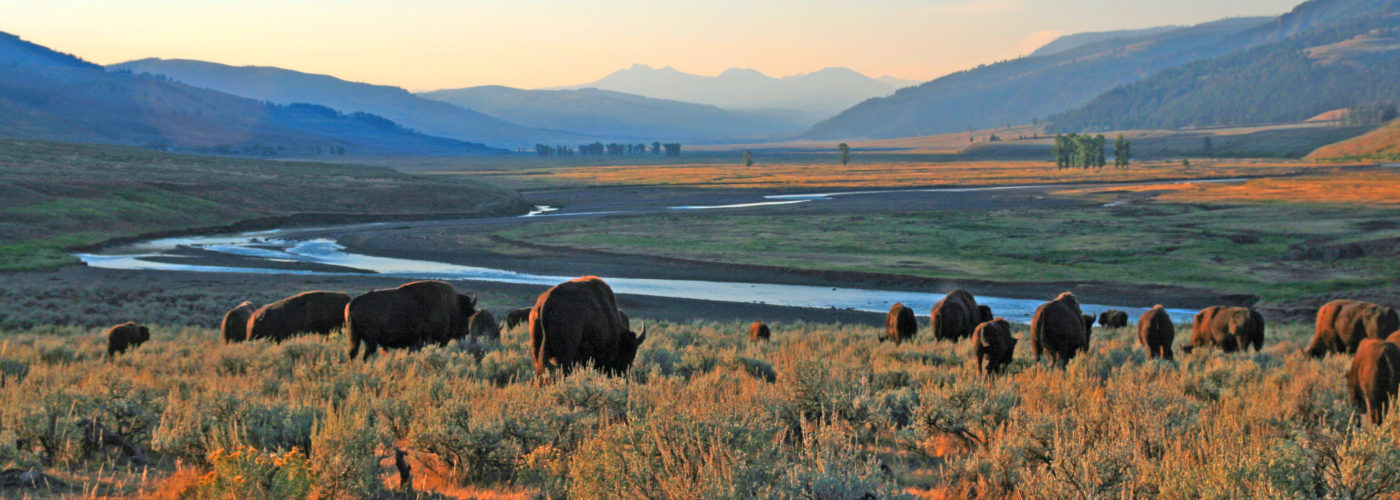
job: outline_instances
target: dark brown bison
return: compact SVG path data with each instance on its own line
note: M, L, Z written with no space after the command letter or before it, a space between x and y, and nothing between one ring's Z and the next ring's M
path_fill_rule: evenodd
M474 315L476 300L474 296L459 294L449 283L429 280L407 283L396 288L373 290L357 297L342 308L350 347L348 354L352 359L358 355L361 342L365 345L364 360L375 354L379 348L418 348L430 343L443 346L452 340L466 337L470 332L470 319Z
M1175 335L1175 327L1169 315L1163 306L1159 304L1142 314L1137 325L1138 341L1149 353L1152 358L1173 359L1172 345Z
M895 303L887 315L886 322L886 334L879 340L884 341L889 340L898 344L905 340L914 338L917 332L917 322L913 310L900 303Z
M1128 326L1128 315L1125 311L1117 310L1108 310L1101 313L1098 318L1098 323L1102 326L1112 328L1119 328Z
M991 321L994 316L990 307L986 305L979 304L977 308L979 312L979 316L983 322L987 321Z
M1086 331L1091 331L1095 321L1093 315L1089 314L1081 314L1081 318L1085 327Z
M247 323L257 308L251 302L245 301L225 313L221 325L221 329L222 337L225 343L241 342L247 339Z
M1304 351L1315 357L1319 357L1328 352L1353 352L1363 338L1380 338L1400 328L1400 318L1393 309L1368 302L1342 299L1326 303L1318 310L1314 337Z
M750 340L756 342L769 340L771 336L771 332L768 326L762 322L756 321L751 324L749 331Z
M1002 318L997 318L991 321L981 323L973 332L973 353L977 360L978 368L987 373L1001 372L1012 360L1018 339L1012 337L1009 323Z
M1033 316L1031 327L1031 340L1035 359L1039 361L1043 353L1052 361L1062 367L1079 352L1088 349L1091 331L1086 325L1076 297L1071 292L1064 292L1055 299L1038 307Z
M500 327L492 314L486 310L478 310L470 317L469 324L469 334L474 338L485 338L490 340L499 341L501 336Z
M111 327L106 333L108 344L107 355L109 359L130 349L136 347L150 339L149 329L145 326L138 325L134 322L127 322Z
M1347 376L1347 380L1353 405L1366 413L1372 423L1378 425L1382 422L1390 399L1394 397L1400 384L1400 346L1375 338L1365 338L1360 341Z
M337 292L311 291L294 295L260 307L251 316L246 326L247 339L271 339L279 342L295 335L306 333L326 334L344 324L344 309L350 299L346 294Z
M527 324L529 319L530 312L533 308L528 307L511 310L506 314L506 328L513 328L520 324Z
M1217 346L1225 352L1231 352L1246 349L1251 345L1255 346L1256 351L1262 348L1264 332L1263 318L1251 308L1222 306L1212 306L1198 312L1193 319L1193 331L1190 343L1181 347L1183 351L1189 353L1196 347L1211 345Z
M956 341L971 335L976 326L983 322L991 320L989 308L984 311L980 308L972 294L962 289L955 289L933 306L931 313L931 329L934 335L935 339Z
M646 336L645 324L640 336L632 332L618 309L616 299L610 287L598 277L587 276L556 285L539 296L530 316L529 329L537 383L542 383L547 370L557 368L567 374L578 365L590 363L609 374L621 374L630 369L638 348Z

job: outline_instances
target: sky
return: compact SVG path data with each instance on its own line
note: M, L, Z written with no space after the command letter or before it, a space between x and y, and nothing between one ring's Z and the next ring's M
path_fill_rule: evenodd
M875 77L886 75L923 82L951 72L1024 55L1059 36L1072 33L1199 23L1227 17L1278 15L1302 0L716 0L694 1L615 0L143 0L111 1L51 0L0 0L0 31L104 65L148 57L195 59L229 64L271 66L336 76L347 80L404 87L415 91L487 85L539 88L587 83L634 64L669 66L692 74L715 75L730 67L752 68L772 76L787 76L840 65Z

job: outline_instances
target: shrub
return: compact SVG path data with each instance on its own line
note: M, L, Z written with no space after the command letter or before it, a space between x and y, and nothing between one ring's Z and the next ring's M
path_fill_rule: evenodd
M212 469L199 479L196 489L196 496L200 498L217 499L237 498L242 499L290 499L307 498L312 488L311 464L307 457L295 448L282 454L265 453L251 447L239 447L230 452L220 449L215 450L206 458Z
M330 409L313 427L311 443L311 471L314 477L313 493L322 498L363 498L371 496L382 489L378 468L378 430L366 412L347 409Z

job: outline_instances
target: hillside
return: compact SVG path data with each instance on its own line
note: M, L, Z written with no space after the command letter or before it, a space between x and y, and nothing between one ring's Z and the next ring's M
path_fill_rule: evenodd
M776 111L731 111L712 106L645 97L597 89L559 90L525 90L499 86L484 86L422 93L422 97L446 102L530 127L604 135L618 139L643 140L682 140L688 142L710 142L754 139L763 140L797 134L810 125L810 119L800 113Z
M1129 129L1162 129L1298 122L1335 109L1363 105L1400 102L1400 2L1392 2L1382 10L1325 28L1305 32L1279 41L1215 59L1196 62L1108 92L1083 107L1054 117L1051 131L1087 131Z
M404 129L384 118L366 114L341 114L327 108L304 105L278 106L154 78L107 72L100 67L5 34L0 34L0 136L68 141L110 143L185 151L256 155L377 154L463 154L495 151L479 144L422 135Z
M730 68L714 78L681 72L670 67L658 68L638 64L611 74L595 82L561 88L566 89L596 88L655 98L705 104L739 110L788 109L800 111L818 119L831 116L865 99L888 95L900 86L875 79L845 68L827 68L811 73L775 78L751 69Z
M1364 159L1386 161L1400 161L1400 120L1396 120L1369 133L1343 141L1319 148L1305 158L1315 160L1345 160Z
M382 116L424 134L511 148L526 147L538 142L573 141L584 140L583 136L554 131L538 130L509 123L487 115L442 102L419 97L401 88L345 81L331 76L304 73L280 68L251 66L236 67L210 62L187 60L169 60L149 58L112 65L109 69L159 75L196 87L214 90L242 97L281 104L301 102L323 105L346 113L365 112Z
M1052 41L1032 52L1029 57L1049 56L1082 47L1115 39L1138 39L1164 33L1183 28L1179 26L1163 26L1150 28L1079 33L1062 36Z
M521 213L528 207L518 194L456 178L430 178L404 174L388 168L256 160L172 154L133 147L73 144L0 138L0 261L0 270L47 267L73 262L63 249L136 234L222 226L255 219L305 224L449 214Z
M1100 94L1119 85L1141 79L1156 71L1215 55L1222 55L1247 44L1248 40L1231 38L1236 34L1268 22L1267 18L1243 18L1224 20L1137 38L1113 38L1049 55L1018 58L948 75L915 87L905 88L888 97L867 100L813 127L803 137L818 140L911 137L1024 123L1087 103Z

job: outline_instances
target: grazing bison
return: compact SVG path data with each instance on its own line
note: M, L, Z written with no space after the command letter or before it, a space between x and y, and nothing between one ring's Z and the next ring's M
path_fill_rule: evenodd
M350 299L346 294L337 292L311 291L294 295L260 307L249 318L246 329L247 339L271 339L279 342L298 334L309 333L326 334L344 324L344 310Z
M987 373L1001 372L1013 359L1015 346L1019 340L1011 336L1010 324L1004 318L997 318L993 320L981 323L973 332L973 352L979 368Z
M762 322L756 321L751 324L749 331L750 340L756 342L769 340L771 336L771 332L768 326Z
M490 340L499 341L501 337L500 327L492 314L486 310L479 310L470 316L468 330L472 338L486 338Z
M225 343L241 342L247 339L247 323L257 308L251 302L245 301L225 313L221 325L221 329L222 337Z
M108 342L107 355L109 359L130 349L136 347L150 339L150 333L148 327L138 325L134 322L127 322L111 327L106 333Z
M1317 358L1328 352L1353 352L1363 338L1382 338L1390 332L1400 329L1400 318L1393 309L1368 302L1342 299L1329 302L1322 306L1317 313L1315 335L1304 351Z
M1246 349L1251 345L1255 346L1256 351L1262 348L1264 329L1263 318L1252 308L1220 306L1212 306L1198 312L1193 318L1193 334L1189 344L1182 346L1183 351L1189 353L1196 347L1211 345L1217 346L1225 352L1231 352Z
M931 329L934 335L935 339L956 341L971 335L976 326L981 323L993 319L982 315L990 316L990 307L984 311L980 308L972 294L962 289L955 289L933 306L931 313Z
M530 312L533 308L527 307L512 310L507 313L506 318L506 328L513 328L518 325L528 323Z
M558 368L568 375L577 365L590 363L611 374L620 374L630 369L638 348L646 336L645 324L640 336L632 332L618 308L616 299L610 287L598 277L587 276L556 285L539 296L530 316L529 329L537 383L543 383L547 369Z
M348 354L351 360L358 355L361 342L367 347L362 358L367 359L381 348L418 348L429 343L442 346L454 339L459 339L470 334L470 320L475 312L476 297L458 293L450 284L440 281L418 281L405 284L396 288L373 290L357 297L342 308L350 347Z
M1117 328L1126 327L1128 323L1128 314L1120 310L1108 310L1101 313L1098 318L1098 323L1102 326L1113 328Z
M1390 399L1394 397L1400 384L1400 346L1374 338L1367 338L1360 341L1347 376L1347 380L1353 405L1366 413L1372 423L1378 425L1382 422Z
M1172 346L1175 335L1175 327L1169 315L1163 306L1159 304L1142 314L1137 325L1138 341L1149 353L1151 358L1173 359Z
M1055 299L1038 307L1032 319L1031 330L1031 340L1035 359L1039 361L1043 353L1060 366L1065 366L1077 353L1088 349L1091 331L1086 325L1076 297L1071 292L1064 292Z
M901 303L895 303L887 315L886 322L886 334L879 340L884 341L889 340L898 344L907 339L912 339L917 334L917 322L914 314L912 310Z

